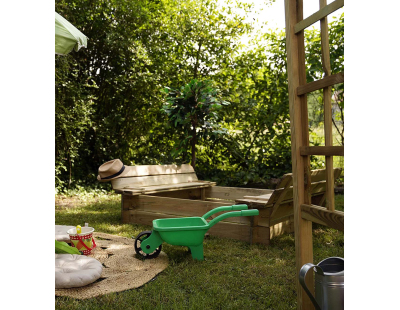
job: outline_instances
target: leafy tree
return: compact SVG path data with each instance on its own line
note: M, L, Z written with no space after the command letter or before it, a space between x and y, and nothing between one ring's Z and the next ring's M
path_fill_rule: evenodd
M152 70L160 73L164 85L176 88L187 83L193 79L210 79L224 67L232 64L235 55L239 53L241 37L251 31L252 27L250 23L246 22L245 18L251 9L251 5L237 1L227 0L222 8L217 0L164 0L162 4L157 26L152 32L143 42L152 60Z
M113 0L102 1L62 0L56 2L56 11L69 20L88 37L88 48L70 54L74 67L62 65L61 56L56 56L56 71L60 73L60 83L65 87L59 88L60 96L56 96L57 113L62 122L56 123L56 132L62 132L62 127L71 120L75 120L75 110L64 104L71 99L92 109L86 114L89 119L85 131L81 131L78 124L70 123L71 129L69 135L75 130L85 134L79 137L80 144L75 144L78 148L75 153L79 155L71 165L70 172L75 179L95 182L98 166L109 159L120 158L127 164L131 163L132 152L154 125L163 122L159 112L162 96L159 90L159 75L148 69L150 61L142 44L142 37L149 35L142 29L158 22L152 20L153 11L157 11L160 5L152 1L139 1ZM98 87L90 89L90 101L80 85L86 85L88 81ZM64 147L56 139L57 153ZM60 180L69 177L60 169ZM62 95L69 100L62 100ZM77 96L70 96L71 92ZM78 94L77 89L82 92Z
M189 153L195 157L192 161L200 178L214 180L220 184L235 185L263 182L272 177L278 177L291 170L290 139L287 88L285 41L284 33L268 33L257 37L252 48L244 49L241 44L241 38L252 31L252 25L244 19L251 10L251 5L230 1L222 8L216 0L144 0L140 1L118 0L87 1L83 0L56 0L56 10L89 37L88 47L63 58L56 56L56 183L60 188L82 184L96 184L96 173L99 165L113 158L119 158L126 164L164 164L186 161ZM308 80L320 78L322 70L318 64L318 41L315 34L306 32L306 40L312 43L307 52ZM207 86L220 91L208 93L211 108L208 112L201 110L206 106L203 101L190 99L188 107L180 105L197 84L207 80L213 81ZM331 45L335 50L332 54L332 73L342 62L343 43L342 36L343 23L341 18L334 27ZM230 102L224 109L214 110L211 101L212 97ZM166 87L171 89L170 102L178 101L176 106L165 104L165 94L160 90ZM168 125L169 119L176 111L180 123ZM198 113L204 113L204 124L194 118ZM202 105L194 108L196 101ZM343 96L343 90L338 95Z
M219 8L216 0L204 1L187 1L169 0L155 1L101 0L96 2L80 0L57 0L55 9L89 37L88 48L72 54L74 65L77 70L76 75L72 74L70 69L56 62L56 69L63 72L63 80L59 82L67 86L62 90L67 94L71 85L85 85L88 80L97 87L90 90L91 100L84 97L78 98L92 107L90 121L79 144L75 159L70 166L71 178L62 168L59 176L60 180L70 179L95 181L98 166L111 158L119 158L127 164L154 164L173 162L170 152L177 135L173 128L165 129L166 116L160 111L164 95L158 90L165 86L175 86L185 84L193 78L211 76L220 69L223 64L229 62L237 49L240 36L248 29L242 15L234 12L235 3L231 2L223 9ZM59 109L57 113L63 113L66 119L72 117L70 109ZM246 11L249 5L238 4ZM57 152L62 145L56 140ZM55 131L60 131L58 124Z
M224 105L229 103L219 98L219 90L212 87L212 81L209 80L201 81L195 79L190 81L187 85L183 86L178 90L168 88L164 89L169 96L163 106L163 110L168 116L169 123L175 128L181 132L181 139L175 145L173 152L174 157L182 153L186 153L189 144L191 148L191 164L195 170L196 164L196 148L199 138L206 138L210 132L214 132L222 129L218 123L218 111Z
M94 110L93 105L95 98L90 91L97 86L88 79L85 84L80 84L76 79L79 73L77 65L73 58L69 55L56 58L55 84L56 88L55 96L56 98L55 113L55 126L56 130L55 135L56 148L55 153L55 166L56 188L65 187L70 187L72 180L72 167L79 155L78 150L82 146L85 134L91 125L91 119L90 117ZM61 176L66 173L68 182Z
M224 94L231 105L224 109L224 126L229 129L229 136L222 139L218 137L207 143L211 147L206 150L208 159L203 166L212 176L213 180L226 185L241 185L264 182L273 177L279 177L291 170L290 131L290 123L287 86L285 41L284 33L276 34L272 32L264 35L254 42L254 46L250 49L235 57L233 64L221 70L217 77L222 76L229 78L216 80L220 83L219 88L225 90ZM221 153L217 152L221 148ZM220 169L215 169L216 165Z

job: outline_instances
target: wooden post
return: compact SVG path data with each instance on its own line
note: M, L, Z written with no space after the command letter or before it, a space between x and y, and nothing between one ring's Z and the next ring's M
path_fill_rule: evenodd
M324 112L324 126L325 146L333 146L332 123L332 115L331 98L332 94L331 91L331 87L324 87L323 90ZM330 57L329 46L329 41L328 24L327 17L320 20L321 36L322 64L325 75L324 77L327 77L331 75ZM333 163L333 156L325 156L326 174L326 205L327 209L333 211L335 210L334 197L334 186ZM320 9L323 9L327 4L327 0L319 0Z
M206 188L201 188L201 193L200 197L201 195L200 199L202 200L206 200Z
M312 241L312 220L342 230L344 229L344 213L334 211L334 182L333 155L343 155L343 150L333 146L332 127L331 94L331 86L344 81L343 73L331 76L329 46L328 25L326 16L345 4L343 0L337 0L329 5L326 4L328 0L319 0L320 10L303 21L303 0L285 0L286 36L288 85L291 128L293 188L294 222L296 259L297 301L298 309L314 309L312 303L304 292L297 279L299 270L304 264L313 262ZM322 61L325 77L321 80L306 84L305 71L304 29L320 19L321 27ZM324 114L325 146L317 149L309 148L307 102L306 93L323 88L324 106ZM326 202L328 210L320 207L311 205L310 198L310 188L311 180L309 162L309 154L323 152L325 156L326 168ZM313 280L311 275L305 281L312 292Z
M301 85L306 85L305 68L304 31L299 32L296 36L294 29L297 22L303 20L303 0L285 0L286 33L287 64L291 128L292 160L293 184L294 222L295 236L296 264L297 301L298 309L313 309L312 303L308 297L303 291L298 279L298 274L300 269L303 264L313 262L312 241L312 222L302 219L300 205L310 201L309 192L310 181L309 164L309 156L301 156L299 147L308 146L308 116L306 95L297 96L296 89ZM313 281L312 277L307 277L306 282L309 288L313 288Z

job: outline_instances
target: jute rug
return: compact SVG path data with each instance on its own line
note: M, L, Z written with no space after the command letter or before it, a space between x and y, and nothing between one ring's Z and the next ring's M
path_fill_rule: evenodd
M89 256L99 260L103 265L103 270L100 278L95 282L86 286L78 288L60 289L55 290L55 296L67 296L79 299L86 299L113 292L118 292L139 287L148 282L168 266L168 256L162 251L156 259L140 260L135 257L136 253L134 249L134 239L127 238L98 232L94 232L95 241L97 246Z

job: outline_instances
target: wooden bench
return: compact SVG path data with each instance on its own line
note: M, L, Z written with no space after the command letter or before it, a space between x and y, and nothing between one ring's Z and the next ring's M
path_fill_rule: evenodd
M275 236L280 234L294 231L293 188L293 182L292 173L284 175L274 191L269 194L257 196L252 196L248 195L235 200L236 203L242 203L246 204L251 208L259 209L260 214L253 219L253 234L252 242L265 243L265 239L269 240ZM314 205L323 206L326 196L326 169L311 170L311 200ZM335 180L341 175L341 168L334 168L334 178ZM269 237L265 237L268 232L267 227L269 227Z
M246 203L251 208L260 209L260 215L256 217L233 217L220 222L209 230L210 235L240 240L252 243L254 242L268 244L271 237L294 229L290 227L293 220L293 207L290 214L290 201L292 201L292 194L291 174L285 175L276 190L266 189L241 188L229 187L219 187L213 182L199 180L191 165L147 165L145 166L131 166L129 172L125 177L112 180L112 185L115 192L121 194L121 204L122 222L147 225L151 226L154 219L180 217L201 216L218 206L231 205L238 203ZM322 171L314 173L313 181L318 179L319 184L313 187L313 196L323 195L325 182L321 179L324 175ZM215 213L214 217L220 215Z

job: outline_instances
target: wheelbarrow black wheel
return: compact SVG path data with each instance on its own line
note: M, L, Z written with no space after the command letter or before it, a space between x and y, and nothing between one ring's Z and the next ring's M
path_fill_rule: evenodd
M143 251L141 247L141 243L150 236L152 232L150 231L144 231L140 233L135 239L134 247L137 254L144 258L149 259L155 258L158 257L159 253L161 252L162 246L162 245L155 249L155 251L149 254L148 254L144 252Z

